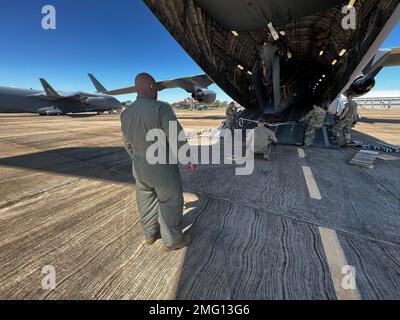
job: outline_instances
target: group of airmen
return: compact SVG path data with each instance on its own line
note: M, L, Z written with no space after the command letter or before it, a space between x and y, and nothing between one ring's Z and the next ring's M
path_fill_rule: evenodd
M358 106L352 95L348 94L347 97L347 102L335 125L332 129L335 139L335 143L342 147L348 147L351 143L351 130L357 120L358 112ZM318 106L314 105L313 108L304 118L300 119L300 122L305 124L306 128L304 146L307 147L313 144L315 136L319 129L323 127L329 105L324 103L322 106Z
M146 73L141 73L134 79L138 95L136 101L121 114L121 126L124 145L132 161L132 169L136 184L136 200L141 224L145 239L144 244L149 246L154 244L158 239L162 240L166 250L178 250L189 245L191 236L183 232L183 207L184 203L181 178L177 162L173 162L150 164L147 158L147 151L152 143L146 140L148 134L152 129L164 132L166 136L165 146L169 149L170 142L177 142L179 148L187 145L187 140L180 141L177 137L171 136L170 125L177 126L178 136L182 136L183 129L169 104L157 100L158 94L157 84L154 78ZM251 152L262 155L268 161L271 144L277 144L278 140L273 132L267 128L264 118L260 118L257 126L247 138L247 142L253 146ZM348 102L334 130L338 143L350 143L350 131L357 114L357 104L348 95ZM317 130L323 126L326 114L326 108L316 106L301 120L306 126L306 132L305 147L312 144ZM237 111L234 103L231 103L226 112L226 119L230 129L238 129L236 118ZM196 170L195 164L189 162L188 167L192 175Z
M254 130L250 131L246 138L246 145L247 155L251 154L263 156L264 159L268 161L270 160L270 152L272 144L277 144L278 140L274 132L266 127L266 123L264 118L260 117L257 127ZM226 122L229 129L232 130L239 129L237 121L237 106L235 102L231 102L228 106L226 110Z
M333 128L332 131L335 137L335 143L342 147L347 147L351 142L351 130L355 123L357 119L358 112L357 111L358 107L356 102L353 100L353 96L347 94L347 102L344 109L341 114L336 124ZM313 108L304 118L300 119L300 123L304 123L306 125L305 140L304 146L308 147L314 143L315 136L319 129L323 127L327 113L328 105L326 104L321 107L314 105Z
M351 130L357 119L357 103L353 100L353 96L348 93L345 107L332 131L335 137L335 143L342 147L347 147L351 142ZM264 159L269 160L270 158L269 152L270 152L272 143L277 145L278 141L273 131L267 128L264 118L261 117L255 130L250 132L247 142L248 148L254 141L254 150L250 150L256 155L263 155ZM310 146L314 143L317 132L323 127L326 118L329 105L322 102L320 105L314 105L311 111L298 121L305 126L304 144L303 147L306 148ZM237 121L237 110L236 105L233 101L228 107L226 111L226 122L229 129L234 130L239 128Z

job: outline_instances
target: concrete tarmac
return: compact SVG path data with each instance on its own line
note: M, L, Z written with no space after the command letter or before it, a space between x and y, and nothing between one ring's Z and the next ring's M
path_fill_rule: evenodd
M193 241L189 248L173 253L164 252L161 241L150 247L144 247L137 211L129 158L122 146L118 116L107 115L101 116L45 117L29 115L2 114L0 120L0 299L396 299L400 299L400 161L376 160L374 169L364 169L348 165L348 161L357 151L352 149L338 150L311 148L304 151L290 146L273 147L270 163L256 158L255 171L251 176L235 176L235 165L200 165L194 176L182 167L185 196L185 226L189 226ZM48 266L53 267L56 275L54 291L45 287ZM354 134L367 142L373 138L363 133ZM374 121L375 129L379 131L380 122Z

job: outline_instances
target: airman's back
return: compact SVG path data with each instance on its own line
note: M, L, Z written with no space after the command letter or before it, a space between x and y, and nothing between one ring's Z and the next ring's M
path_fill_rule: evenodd
M160 112L160 108L169 108L169 106L162 105L165 103L145 98L139 97L136 101L121 114L121 121L122 131L128 141L130 142L135 153L140 154L144 154L148 148L153 142L147 142L146 137L149 131L153 129L161 129Z

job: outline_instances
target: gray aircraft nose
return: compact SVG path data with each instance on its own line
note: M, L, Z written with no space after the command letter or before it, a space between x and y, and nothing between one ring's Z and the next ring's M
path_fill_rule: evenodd
M115 107L119 107L118 108L122 107L122 103L117 99L115 98L114 97L115 101L114 104L115 102Z
M109 97L109 105L114 108L117 108L122 106L121 102L119 100L114 97Z

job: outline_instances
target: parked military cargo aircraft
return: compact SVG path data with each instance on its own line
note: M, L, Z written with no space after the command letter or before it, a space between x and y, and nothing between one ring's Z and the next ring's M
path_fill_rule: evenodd
M34 113L41 115L62 115L72 113L77 113L94 112L101 113L115 110L121 107L121 104L113 95L136 93L136 87L131 87L110 91L108 91L92 74L88 74L98 93L72 92L68 92L56 91L45 79L40 79L43 87L43 91L36 90L4 87L0 87L0 112L11 112ZM159 91L166 89L177 88L181 88L192 94L193 98L200 102L211 103L215 101L216 97L216 93L206 88L214 82L206 75L199 75L197 76L164 81L157 83Z

